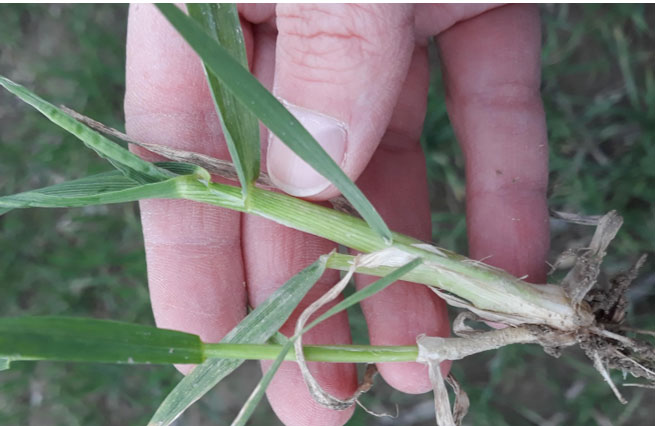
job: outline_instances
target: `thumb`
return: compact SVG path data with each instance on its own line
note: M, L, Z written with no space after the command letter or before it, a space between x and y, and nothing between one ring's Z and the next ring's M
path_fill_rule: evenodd
M277 36L274 93L307 129L351 179L356 180L366 166L385 131L407 72L413 49L413 8L408 5L302 5L280 4L277 8ZM339 192L323 177L297 156L271 133L267 156L267 166L270 177L277 186L292 195L327 200Z

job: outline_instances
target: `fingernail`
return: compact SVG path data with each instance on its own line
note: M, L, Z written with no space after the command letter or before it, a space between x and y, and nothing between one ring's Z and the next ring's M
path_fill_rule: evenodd
M288 194L301 197L306 197L318 194L327 188L331 184L328 180L315 171L312 167L299 157L272 133L270 133L267 159L268 173L274 184ZM342 165L346 150L347 133L345 124L334 118L308 109L285 103L287 108L313 136L338 165Z

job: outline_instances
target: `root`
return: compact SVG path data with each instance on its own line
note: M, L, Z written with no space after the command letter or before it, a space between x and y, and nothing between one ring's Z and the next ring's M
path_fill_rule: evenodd
M627 402L622 395L618 390L612 380L598 352L594 352L591 357L593 361L594 368L598 371L606 382L610 387L617 399L623 404L627 404Z
M610 377L609 370L619 370L636 378L646 379L646 383L629 383L624 385L655 389L655 347L650 343L627 337L628 332L647 335L655 335L653 331L633 329L624 325L628 303L626 292L646 260L646 255L641 256L629 270L610 279L605 289L598 285L598 278L602 261L609 245L622 224L622 218L614 211L604 216L582 218L576 215L558 214L560 218L587 225L598 224L589 248L564 253L575 258L573 266L562 282L571 305L580 316L584 312L592 312L592 324L583 325L574 331L563 331L544 326L517 324L521 319L508 317L502 313L495 313L477 309L466 301L437 289L433 290L450 304L469 310L460 314L453 323L453 331L457 338L418 337L419 361L428 364L434 390L437 424L441 426L460 425L461 417L457 402L451 410L443 378L439 370L439 363L448 360L456 360L482 351L494 349L513 343L539 343L549 355L559 356L563 347L577 344L585 353L621 403L628 403ZM504 323L508 328L490 331L479 331L468 325L466 321L491 320ZM458 389L456 393L460 399L462 391Z

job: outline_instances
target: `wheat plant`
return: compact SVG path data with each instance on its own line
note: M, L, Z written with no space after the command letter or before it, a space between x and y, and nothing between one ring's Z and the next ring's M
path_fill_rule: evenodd
M1 85L109 161L116 170L31 191L0 197L0 215L19 208L38 207L54 208L128 202L151 198L189 199L263 217L289 227L325 238L363 254L356 256L328 252L292 278L217 343L202 342L197 335L113 321L59 317L8 317L0 319L0 366L6 370L16 361L54 360L87 362L197 365L166 398L150 420L152 425L167 425L247 359L275 360L231 424L245 425L283 360L296 360L313 397L324 406L343 410L358 402L359 396L371 387L374 368L368 368L361 385L353 396L342 401L321 388L306 367L306 361L373 363L418 361L428 365L434 392L437 424L459 425L468 408L466 396L452 376L442 377L440 363L511 344L537 344L556 357L563 347L580 345L621 402L623 398L607 370L618 369L645 380L640 385L652 386L655 381L655 352L652 345L629 336L640 333L625 327L625 292L644 260L642 256L630 270L610 280L610 288L597 287L601 261L623 221L616 212L594 218L559 214L562 219L598 225L589 247L576 253L575 265L560 284L533 285L496 268L390 230L370 202L286 108L247 71L245 47L234 5L189 5L189 17L172 5L162 5L158 8L202 59L232 161L228 164L196 153L144 144L66 108L53 105L12 80L0 76ZM399 279L430 287L452 306L463 310L452 325L457 338L418 336L415 346L311 346L302 344L302 335L318 323L380 291ZM272 191L266 176L260 172L259 121L338 189L343 196L334 200L332 209ZM302 313L290 338L277 332L313 285L328 268L344 271L343 277L332 289ZM356 292L315 319L311 315L343 291L354 272L382 277L376 283ZM109 138L121 139L167 157L170 161L150 164ZM499 329L472 328L470 323L487 321L505 325ZM234 186L212 182L211 173L233 180ZM456 398L451 408L445 383L452 385Z

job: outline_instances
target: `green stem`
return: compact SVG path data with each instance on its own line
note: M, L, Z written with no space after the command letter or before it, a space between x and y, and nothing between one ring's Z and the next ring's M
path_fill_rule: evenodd
M560 288L534 286L504 271L485 265L444 249L420 247L421 241L398 233L393 233L393 242L390 246L362 220L344 213L283 194L256 188L252 189L247 207L243 204L239 187L188 179L180 181L177 190L180 197L229 208L263 217L292 228L328 239L358 251L366 253L392 248L403 254L423 258L424 262L412 271L405 279L435 287L455 295L479 309L509 315L517 323L543 324L560 329L576 329L581 321L573 310ZM370 273L374 275L384 275L399 266L397 262L390 267L358 268L358 272ZM331 267L338 269L347 269L352 258L335 255Z
M302 348L307 361L314 361L338 363L369 363L392 362L407 362L416 361L418 354L418 346L379 346L357 345L307 345ZM204 353L207 358L236 359L265 360L275 360L282 349L282 345L266 344L225 344L221 343L213 344L204 343ZM295 353L292 349L284 359L292 361L296 360Z

